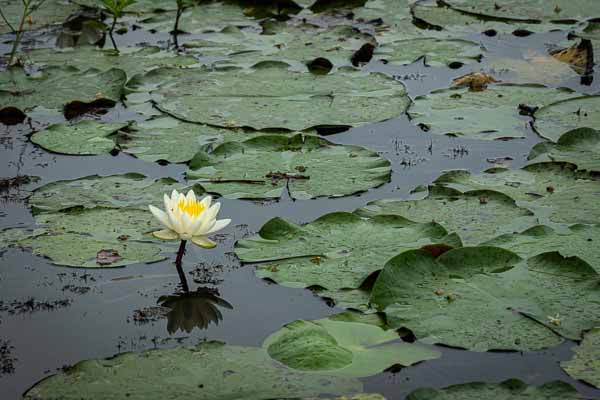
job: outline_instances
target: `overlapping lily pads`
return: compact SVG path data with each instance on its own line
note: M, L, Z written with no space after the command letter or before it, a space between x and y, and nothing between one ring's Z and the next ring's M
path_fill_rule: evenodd
M501 168L492 169L477 175L471 174L465 171L451 171L436 179L435 184L461 192L467 192L473 190L492 190L502 192L517 201L517 205L527 208L534 212L541 224L597 224L600 220L600 211L597 206L597 199L600 192L600 181L596 180L585 174L575 172L575 167L571 164L547 162L527 166L519 170L509 170Z
M535 130L543 137L552 141L558 141L562 134L568 131L578 128L596 128L600 126L600 96L584 96L565 100L557 101L540 108L534 114L535 121L534 126Z
M295 225L276 217L263 226L257 236L239 241L236 245L236 254L243 262L264 263L258 267L257 273L259 277L268 278L286 286L299 287L319 287L329 289L358 288L370 274L381 269L388 259L404 250L419 248L429 244L446 242L450 245L461 246L457 237L448 237L444 228L435 223L418 224L395 215L377 216L365 219L349 213L339 212L325 215L304 226Z
M412 63L418 59L422 58L425 65L434 66L440 66L444 65L457 66L476 62L480 60L482 56L482 48L480 44L471 41L458 39L418 38L414 39L400 40L385 43L378 47L374 54L375 59L383 60L395 65L404 65Z
M404 86L400 83L381 74L370 74L357 71L339 71L333 74L317 75L291 71L288 64L276 62L264 62L247 69L230 68L211 70L206 68L184 69L161 68L150 72L136 81L138 91L148 90L151 99L161 110L187 121L228 127L277 128L293 130L302 130L318 126L334 126L351 127L395 117L403 113L409 103Z
M567 361L561 362L561 367L572 377L586 382L600 389L600 328L594 328L585 334L582 343L574 349L575 354L573 358Z
M577 165L578 169L594 172L600 172L600 131L588 128L579 128L565 133L558 139L557 143L542 142L533 147L528 157L532 163L536 163L550 161L565 162Z
M478 245L503 233L511 233L532 226L537 222L531 211L518 206L513 199L499 192L493 191L470 191L460 195L449 193L439 187L433 186L430 190L429 196L424 199L407 201L393 200L381 200L370 203L365 207L356 211L360 215L366 216L394 214L421 223L433 221L440 224L449 232L454 232L459 235L464 245Z
M48 109L62 109L65 104L74 101L79 101L87 103L102 99L114 103L120 100L127 77L125 71L118 69L112 69L103 72L92 69L83 72L73 67L55 66L47 68L35 75L27 75L21 68L12 68L0 72L0 109L6 107L14 107L26 111L38 106Z
M523 104L532 107L537 107L554 102L558 99L567 99L575 96L571 91L564 89L553 89L538 85L522 85L498 84L481 91L473 91L462 88L453 88L434 91L428 95L417 97L409 109L408 113L413 122L425 130L435 134L441 134L486 140L520 138L525 137L527 120L519 115L519 106Z
M200 152L192 159L187 176L188 180L194 180L202 185L206 191L220 194L230 198L278 198L286 187L293 198L302 199L323 196L342 196L364 191L388 182L391 174L390 163L373 152L357 146L336 145L315 136L296 135L292 137L281 135L266 135L247 140L243 143L233 142L225 143L215 148L212 153Z
M433 343L440 343L480 351L492 349L517 350L531 350L554 346L566 338L580 340L583 332L597 325L600 307L597 300L600 293L597 283L600 275L586 263L574 258L564 258L557 253L548 253L523 261L513 253L499 248L484 247L466 247L448 251L436 259L429 253L421 250L407 251L389 261L376 280L371 293L371 302L385 313L389 326L409 328L417 338Z
M532 399L549 399L558 398L568 400L582 399L575 388L569 384L562 381L552 381L539 386L528 385L521 381L513 379L498 383L488 383L478 382L461 384L452 386L442 389L435 389L423 388L415 390L408 395L407 400L453 400L457 399L468 400L486 400L509 399L519 400Z
M59 153L78 155L90 155L107 153L114 149L115 143L113 139L108 137L113 135L118 131L128 126L128 123L105 123L87 120L72 125L66 124L58 124L52 125L42 131L34 133L31 138L32 142L39 145L47 150Z
M151 350L140 353L126 353L110 359L83 361L64 371L38 383L24 395L25 399L47 400L59 398L67 400L120 397L127 393L132 397L153 400L191 396L196 399L222 400L236 398L255 400L264 400L278 398L299 398L362 392L362 384L354 379L306 373L289 369L271 360L266 351L260 348L229 346L219 342L207 342L191 348L180 347L172 349Z
M417 343L403 343L395 331L383 329L369 324L322 319L314 321L297 320L286 325L266 339L263 346L272 358L293 369L331 374L337 376L361 377L374 375L394 365L408 366L421 361L437 358L441 355L437 350Z

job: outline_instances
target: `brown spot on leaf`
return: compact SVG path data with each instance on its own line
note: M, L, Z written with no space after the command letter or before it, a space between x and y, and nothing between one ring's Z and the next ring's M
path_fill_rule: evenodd
M112 249L103 249L98 252L96 258L97 264L102 265L109 265L114 263L123 259L116 250Z
M453 247L446 244L429 244L431 245L426 245L422 247L420 249L428 252L436 258L448 251L453 249Z

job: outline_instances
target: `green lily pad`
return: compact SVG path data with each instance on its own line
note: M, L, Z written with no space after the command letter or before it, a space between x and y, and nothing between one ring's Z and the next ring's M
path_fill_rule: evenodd
M201 184L206 191L220 194L228 198L278 198L286 187L292 198L303 199L324 196L344 196L367 190L381 185L389 181L391 172L390 163L373 152L357 146L335 145L320 137L299 135L291 137L280 135L267 135L250 139L242 143L231 142L220 145L210 154L201 151L192 160L186 177Z
M432 66L455 65L469 64L480 61L482 54L482 45L471 41L456 39L418 38L414 39L400 40L384 43L375 50L374 59L384 60L393 65L405 65L410 64L422 58L425 65Z
M575 353L572 359L561 362L561 366L572 378L584 381L600 389L600 328L594 328L585 334L582 343L573 349Z
M571 65L560 61L548 54L544 54L530 51L525 54L522 59L514 58L493 58L489 60L491 66L490 70L491 74L498 77L499 79L521 84L536 83L546 85L557 85L572 79L577 79L581 76L569 66Z
M485 383L481 382L469 383L451 386L443 389L434 389L424 388L418 389L412 392L407 396L407 400L507 400L515 400L536 399L540 400L563 399L567 400L582 399L575 388L569 384L561 381L552 381L539 386L529 386L523 382L515 379L511 379L500 383Z
M577 257L589 264L589 266L600 272L600 248L596 245L600 240L600 225L573 225L564 232L558 232L546 226L537 226L526 230L520 233L514 233L502 235L483 244L489 246L501 247L514 252L523 258L527 258L548 252L558 252L564 257Z
M444 4L439 2L432 2L428 3L419 1L412 6L412 14L417 21L439 30L443 33L450 34L458 34L488 32L494 31L497 33L511 33L516 31L541 32L545 32L557 29L564 29L561 25L548 22L541 23L534 20L525 20L504 18L502 19L486 18L470 13L464 12L451 8Z
M73 4L66 0L47 0L43 2L42 6L33 12L31 22L27 21L24 26L24 30L34 30L49 25L58 24L64 22L69 15L79 10L79 6ZM21 1L7 0L0 0L0 7L4 16L12 26L12 30L4 19L0 18L0 34L8 33L19 28L20 19L23 14L23 4ZM39 1L34 1L32 5L39 3Z
M465 192L473 190L490 190L502 192L517 201L517 205L531 210L538 218L540 224L548 225L559 224L596 224L600 222L600 211L597 206L597 199L600 194L600 181L593 179L586 175L574 171L575 167L569 164L546 162L527 166L519 170L509 170L501 168L491 169L475 176L465 171L451 171L441 176L435 181L436 185L443 186L461 192Z
M552 161L561 162L566 162L577 165L578 169L593 172L600 172L600 132L594 129L584 128L579 128L567 132L562 135L555 144L553 143L542 142L533 147L528 157L533 163Z
M39 382L24 395L27 400L78 399L117 398L128 392L132 399L144 399L153 400L191 396L196 399L222 400L236 398L255 400L264 400L278 398L297 398L318 396L322 394L338 395L362 391L362 384L354 379L305 373L288 369L272 361L264 349L248 347L229 346L219 342L207 342L192 348L179 347L172 349L149 350L141 353L125 353L109 359L83 361L60 373Z
M119 48L119 54L113 50L101 50L91 46L82 46L77 48L57 49L37 49L26 53L29 60L38 67L69 64L74 66L81 71L92 69L106 71L115 68L125 71L128 78L155 68L167 66L176 66L180 67L193 65L198 63L194 57L179 55L173 52L167 52L155 46L137 47L127 47Z
M369 275L380 270L388 259L403 250L418 248L428 244L448 242L459 245L454 237L448 238L445 229L435 223L420 224L409 221L399 216L389 215L364 219L349 213L338 212L325 215L304 226L294 225L279 218L275 218L266 223L255 237L241 240L236 243L235 251L240 260L246 263L269 262L258 267L257 275L262 278L268 278L286 286L297 287L307 287L316 286L327 289L359 288Z
M317 126L333 126L352 127L396 117L405 111L409 103L404 86L400 83L381 74L370 74L357 71L340 71L325 76L291 71L288 64L275 62L257 64L250 69L239 69L231 68L212 70L206 68L184 69L161 68L150 72L137 81L139 91L146 88L159 109L187 121L229 127L251 127L257 129L278 128L298 131Z
M560 138L563 133L578 128L597 128L600 124L600 96L583 96L575 98L557 101L540 108L533 115L535 119L533 126L536 131L543 137L555 142Z
M147 210L148 204L159 205L163 203L163 194L170 194L172 190L185 191L185 186L170 178L165 178L154 180L147 179L144 175L133 173L103 177L95 175L74 180L60 181L50 183L34 191L28 202L35 212L55 212L76 207L93 208L97 207L114 208L133 208ZM201 188L194 186L193 188L196 194L202 194Z
M113 139L108 137L129 125L126 123L105 123L89 120L85 120L73 125L63 123L52 125L42 131L34 133L31 137L31 141L47 150L58 153L77 155L91 155L108 153L115 148L115 143Z
M415 363L440 357L441 353L429 347L416 343L404 343L393 329L387 331L372 325L354 322L337 321L326 319L313 321L297 320L286 325L266 339L263 346L272 358L291 368L304 371L319 372L338 376L363 377L375 375L396 364L407 366Z
M598 273L581 260L564 258L557 253L548 253L523 261L513 253L500 248L482 246L460 248L446 252L436 259L430 253L420 250L407 251L389 261L379 275L372 289L371 303L386 314L388 324L394 328L404 327L411 330L416 337L430 343L437 343L480 351L495 349L525 351L555 346L565 338L576 340L581 338L582 332L594 326L600 314Z
M370 203L365 207L356 211L360 216L369 216L394 214L421 223L433 221L440 224L449 232L454 232L459 235L464 245L468 246L477 245L504 233L511 233L536 224L536 219L529 210L517 206L513 199L501 193L493 191L471 191L461 195L453 194L448 194L436 187L432 187L429 196L424 199L407 201L393 200L381 200Z
M12 68L0 72L0 109L9 106L18 108L22 110L28 110L40 105L47 109L62 109L64 105L72 101L90 102L95 100L104 99L114 102L120 101L126 80L126 73L119 69L111 69L102 73L92 69L82 72L73 67L56 66L47 68L36 75L27 75L21 68Z
M407 111L413 122L433 134L442 134L477 139L485 139L489 140L500 139L522 138L526 136L526 122L519 114L519 104L525 104L531 107L540 106L562 99L575 97L571 91L563 89L553 89L538 85L521 85L497 84L489 87L482 91L471 91L465 88L453 88L434 91L427 95L417 97Z
M244 141L265 134L260 132L238 129L228 129L189 123L169 117L158 118L138 123L132 127L133 129L125 135L119 136L119 146L125 152L145 161L153 161L164 160L175 163L191 161L195 154L202 150L206 151L225 142L236 141Z

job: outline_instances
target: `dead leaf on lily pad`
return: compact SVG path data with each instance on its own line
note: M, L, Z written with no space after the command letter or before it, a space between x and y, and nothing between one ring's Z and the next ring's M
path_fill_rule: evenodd
M564 49L551 52L552 57L571 66L576 72L582 75L587 75L592 73L594 62L594 55L592 43L589 39L581 39L580 42L570 47Z
M482 72L469 73L471 74L464 75L453 80L453 87L468 87L472 91L481 91L485 90L490 83L496 83L500 82L490 75L486 73Z

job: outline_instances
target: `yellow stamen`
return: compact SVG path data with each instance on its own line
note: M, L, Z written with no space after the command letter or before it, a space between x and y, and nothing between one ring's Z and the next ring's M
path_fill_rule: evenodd
M186 201L185 199L181 199L178 204L178 208L189 215L194 218L198 217L205 209L205 206L199 201Z

